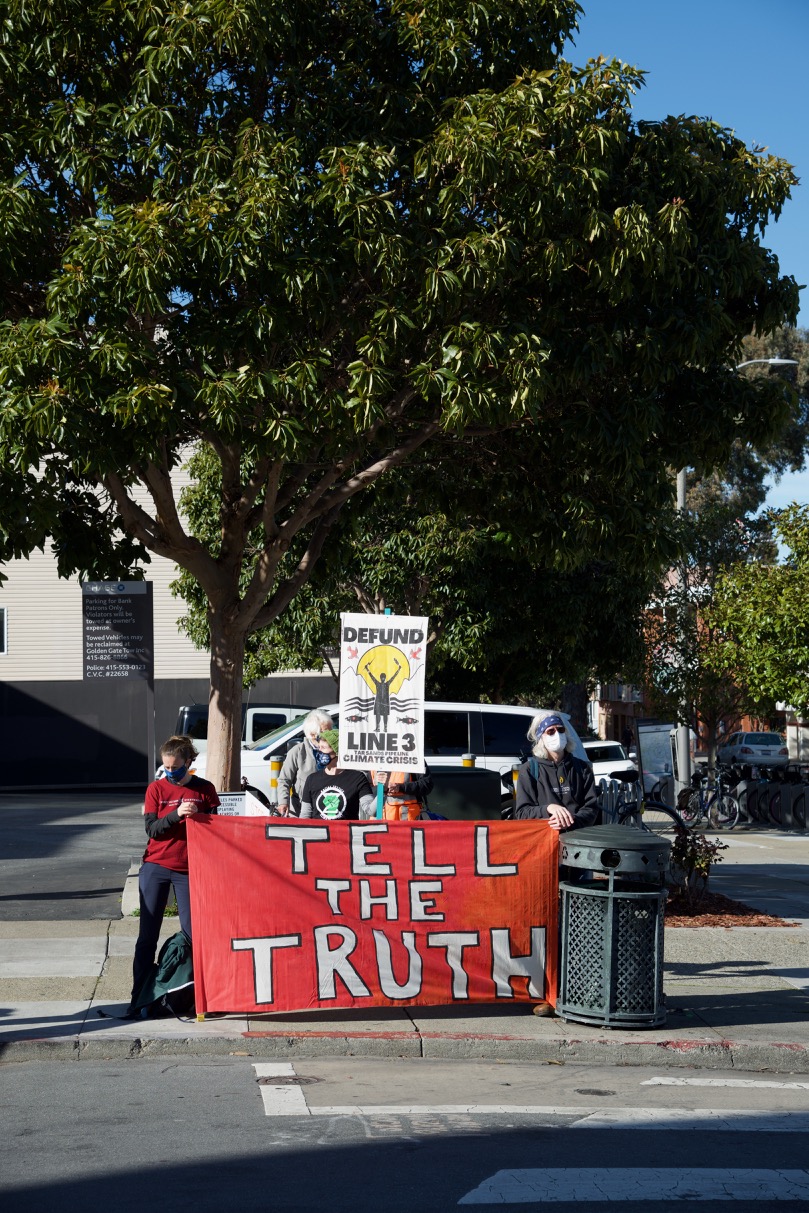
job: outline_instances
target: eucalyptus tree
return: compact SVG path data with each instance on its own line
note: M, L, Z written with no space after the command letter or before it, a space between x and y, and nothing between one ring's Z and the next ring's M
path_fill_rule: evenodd
M282 615L308 580L346 503L441 433L494 432L526 422L558 438L561 461L572 424L592 466L606 463L629 490L649 457L677 465L711 460L739 430L755 438L784 408L776 388L729 375L743 333L795 320L796 288L761 242L761 230L786 201L795 177L786 163L693 116L633 124L629 104L643 74L618 62L594 61L577 68L560 56L580 9L572 0L500 0L493 6L452 0L415 7L395 0L6 0L0 11L0 277L4 325L0 337L0 468L11 493L25 501L2 517L2 557L52 537L62 573L119 576L152 555L171 560L198 582L205 596L211 647L211 776L224 788L238 778L238 713L246 638ZM171 475L194 447L218 462L218 526L210 542L196 536L179 509Z

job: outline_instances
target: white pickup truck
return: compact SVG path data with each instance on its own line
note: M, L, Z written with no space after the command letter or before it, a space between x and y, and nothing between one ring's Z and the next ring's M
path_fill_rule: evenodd
M282 726L307 714L311 709L305 706L270 703L242 703L242 745L251 745L267 734ZM179 710L175 732L179 735L187 735L191 736L198 751L202 754L207 750L208 704L192 704L183 706Z

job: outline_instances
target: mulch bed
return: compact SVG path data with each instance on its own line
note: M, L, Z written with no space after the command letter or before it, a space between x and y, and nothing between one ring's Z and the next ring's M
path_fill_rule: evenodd
M672 927L796 927L798 924L773 915L765 914L754 908L718 893L706 892L695 910L690 908L679 894L670 892L665 911L665 924Z

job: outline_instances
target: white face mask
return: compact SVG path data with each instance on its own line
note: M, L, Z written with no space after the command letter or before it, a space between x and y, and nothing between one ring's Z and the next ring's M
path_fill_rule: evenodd
M559 732L554 734L544 734L543 739L544 743L548 751L552 753L557 753L561 751L565 748L567 741L566 732Z

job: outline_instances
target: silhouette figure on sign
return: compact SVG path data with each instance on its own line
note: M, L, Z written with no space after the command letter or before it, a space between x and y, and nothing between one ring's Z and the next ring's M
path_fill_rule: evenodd
M364 669L373 684L375 692L374 704L375 726L375 731L387 731L388 725L388 718L390 711L390 684L385 673L381 673L377 680L369 668L370 663L366 662ZM395 677L401 669L400 663L396 661L396 671ZM380 726L380 719L385 723Z

